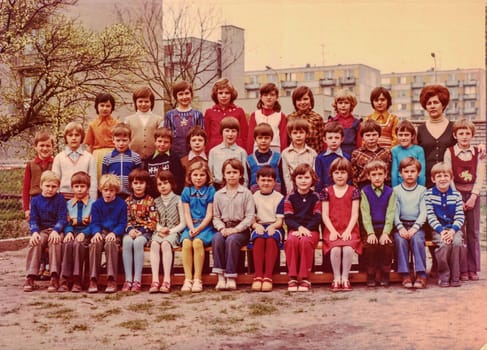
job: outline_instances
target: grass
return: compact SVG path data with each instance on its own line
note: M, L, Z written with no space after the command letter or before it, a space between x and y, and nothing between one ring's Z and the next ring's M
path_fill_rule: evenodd
M167 313L159 315L155 318L156 322L169 321L173 321L180 317L181 315L174 313Z
M116 308L106 310L106 311L94 315L95 320L100 321L101 321L110 316L117 315L121 313L122 312L121 308L117 307L114 307Z
M24 214L22 206L21 199L15 197L22 193L22 189L24 170L19 168L19 169L0 170L0 187L2 195L13 195L14 197L7 198L0 197L0 239L20 237L28 234L28 227L25 223Z
M252 316L264 316L272 314L278 311L278 310L275 306L271 304L257 303L253 303L249 305L248 304L249 314Z
M70 308L63 308L47 313L46 316L48 318L67 320L71 319L76 316L75 315L75 310Z
M117 325L120 327L126 328L133 331L144 330L146 330L148 328L149 324L147 320L142 320L131 320L123 322Z
M2 193L7 194L17 194L21 193L24 176L24 168L17 168L15 169L6 169L0 171L0 186Z
M88 331L89 329L88 325L84 324L77 324L73 325L67 329L66 333L71 333L81 331Z
M150 301L147 302L135 304L130 304L127 308L127 310L137 312L145 312L150 315L152 310L154 309L154 304Z

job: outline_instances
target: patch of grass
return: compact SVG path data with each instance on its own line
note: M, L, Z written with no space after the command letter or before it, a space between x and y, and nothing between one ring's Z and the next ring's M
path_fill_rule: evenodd
M263 316L272 314L276 312L277 312L277 308L274 305L270 304L257 303L253 303L249 305L248 304L249 314L252 316Z
M228 336L234 336L242 333L241 332L239 329L238 331L234 329L228 328L224 326L217 326L215 327L210 329L212 335L217 336L225 335Z
M119 293L106 294L104 298L106 300L119 300L123 298L125 293L123 293L117 292Z
M84 324L75 324L68 328L66 332L69 333L71 333L81 331L88 331L89 329L88 325Z
M2 189L2 193L9 194L16 194L21 193L25 170L22 168L17 168L15 169L2 169L0 172L0 186Z
M70 308L63 308L47 313L46 316L48 318L67 320L71 319L76 316L75 314L75 310Z
M148 326L149 325L147 320L143 320L138 319L140 320L131 320L123 322L117 325L120 327L126 328L133 331L144 330L146 330Z
M226 321L228 324L232 324L240 322L243 322L245 319L243 317L239 316L232 316L228 318L227 317Z
M377 302L378 300L378 299L374 297L375 298L369 298L369 300L367 301L372 302Z
M154 308L154 304L150 301L147 302L134 304L130 304L127 308L127 310L137 312L146 312L149 314L151 314L151 312Z
M349 298L349 296L341 295L333 295L329 297L325 297L321 299L321 302L331 302L343 300L348 300Z
M121 308L117 307L115 308L106 310L106 311L94 315L94 319L98 321L102 321L103 320L107 317L120 314L122 312Z
M181 315L173 313L167 313L159 315L155 318L156 322L169 321L173 321L180 317Z
M35 301L28 304L28 306L33 306L38 308L36 309L46 309L55 308L63 306L63 304L50 302L39 301Z
M297 309L293 312L296 313L303 313L306 311L304 309L300 308L298 309Z
M76 300L88 297L85 295L87 294L64 294L57 297L58 300Z

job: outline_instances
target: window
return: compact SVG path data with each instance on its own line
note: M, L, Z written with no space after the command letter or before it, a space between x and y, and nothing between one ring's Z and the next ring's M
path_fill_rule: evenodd
M253 91L249 91L248 96L248 98L255 99L253 98L257 98L257 91L255 90L251 90Z
M352 78L354 77L353 72L354 71L350 69L346 69L344 73L345 73L345 78Z
M290 90L286 90L285 93L285 95L289 97L290 96L291 96L292 91Z
M465 96L466 95L475 95L476 93L476 87L474 86L466 86L464 89Z
M323 94L326 96L333 96L333 87L324 87L323 90Z
M398 93L398 97L406 97L407 95L407 91L405 90L399 90Z
M397 110L400 111L406 111L407 109L407 104L397 104Z
M418 83L422 83L423 81L423 77L421 76L415 76L414 79L415 82Z
M267 81L271 82L272 83L276 83L277 81L277 74L273 73L267 75Z
M399 77L399 83L402 84L406 84L407 82L407 77L403 76Z
M314 72L305 72L304 75L304 80L307 81L311 81L315 80L314 76Z
M331 70L327 71L325 71L324 74L325 79L333 79L333 71Z
M253 84L257 83L257 77L255 76L251 76L249 77L249 81L252 85Z
M382 78L381 80L381 84L384 85L390 85L391 83L391 79L389 78Z

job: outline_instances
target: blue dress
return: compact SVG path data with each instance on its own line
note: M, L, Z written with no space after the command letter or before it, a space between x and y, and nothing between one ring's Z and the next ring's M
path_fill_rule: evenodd
M198 190L193 186L189 187L185 187L181 195L182 203L186 203L189 204L194 227L197 228L206 216L207 207L209 203L213 203L215 192L215 188L212 186L204 186ZM190 237L188 227L186 227L181 236L180 241L182 243L184 239L188 239L192 240L196 238L202 240L205 246L210 246L215 231L210 220L210 224L206 227L195 237Z

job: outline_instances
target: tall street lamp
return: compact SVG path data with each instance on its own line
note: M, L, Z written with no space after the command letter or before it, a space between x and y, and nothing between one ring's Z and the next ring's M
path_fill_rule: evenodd
M437 82L437 69L436 54L433 52L431 52L431 57L433 58L434 62L434 71L435 85Z
M271 67L267 65L265 66L266 70L268 70L274 73L276 77L276 85L279 89L280 87L279 75L277 71Z

